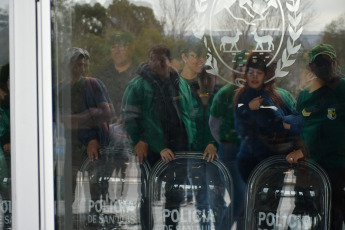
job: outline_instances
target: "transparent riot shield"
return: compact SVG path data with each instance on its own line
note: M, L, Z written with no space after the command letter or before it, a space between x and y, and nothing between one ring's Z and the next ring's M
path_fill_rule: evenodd
M141 166L136 160L131 151L127 149L118 149L109 147L102 149L102 154L97 161L91 162L86 159L77 174L74 201L72 205L73 219L73 229L84 230L96 229L109 230L141 229L140 207L143 205L142 199L147 195L145 188L142 184L147 184L150 168L146 161Z
M2 178L2 183L0 183L0 229L3 230L8 230L12 229L12 208L11 189L11 179L10 176Z
M275 156L266 160L256 167L249 179L248 184L246 214L246 230L281 230L285 229L302 230L325 230L329 229L330 208L330 183L326 174L322 168L315 163L305 160L301 161L297 164L290 164L286 161L284 156Z
M196 229L206 230L217 229L230 229L232 222L232 181L231 176L225 166L219 161L208 162L202 159L202 153L177 153L174 160L168 163L160 161L153 167L149 180L149 215L153 218L150 218L150 229Z

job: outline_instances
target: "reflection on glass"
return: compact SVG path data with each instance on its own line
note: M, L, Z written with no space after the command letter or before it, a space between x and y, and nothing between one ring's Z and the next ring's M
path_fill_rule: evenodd
M0 229L8 230L12 228L12 209L11 186L11 153L10 130L10 99L9 84L10 80L9 63L9 16L8 12L9 6L9 2L6 0L1 2L0 7L0 43L2 50L0 53Z
M271 84L285 103L294 108L301 91L307 90L319 80L310 70L308 53L316 44L325 43L333 45L338 57L337 77L344 69L343 35L344 27L344 15L323 5L320 0L311 1L287 0L218 0L169 0L165 1L103 0L94 1L86 0L51 0L52 14L53 72L54 105L56 229L63 229L73 226L77 228L119 228L131 225L133 229L146 229L151 217L147 211L153 207L154 227L163 226L166 220L172 222L172 228L179 225L177 214L185 210L205 210L205 216L212 209L211 223L206 221L204 226L218 229L219 213L210 202L201 202L219 194L227 205L224 181L217 184L209 181L213 171L202 161L177 164L169 163L169 169L160 176L148 171L148 165L153 168L163 155L163 160L172 160L175 150L194 150L209 159L219 156L231 173L234 185L233 203L234 220L222 218L232 224L234 229L244 229L244 199L246 179L240 178L240 172L247 171L247 178L256 164L267 157L258 157L258 153L266 154L269 148L269 155L283 154L290 163L296 164L298 160L294 155L298 149L307 157L315 158L314 148L337 157L340 172L344 172L345 159L342 150L332 153L316 146L323 140L333 146L333 128L341 129L344 120L342 110L343 99L341 95L336 106L325 106L320 115L326 121L312 120L326 131L318 133L310 131L315 136L294 134L299 143L277 132L276 128L295 127L307 133L309 129L304 123L292 124L293 120L282 104L258 100L259 115L241 119L247 126L238 126L239 117L234 118L234 111L239 108L234 101L236 93L251 83L253 96L257 94L257 90L248 77L248 72L256 84L257 71L246 72L246 65L249 54L260 56L267 60L261 69L270 69L272 73L266 75L260 86ZM281 198L276 204L276 215L287 212L292 213L299 207L297 196L308 198L321 196L315 188L303 191L296 187L301 179L294 167L291 172L277 177L277 181L286 181L278 188L265 187L264 181L260 189L264 205L274 201L265 199L272 194ZM84 60L75 60L67 65L63 62L65 51L76 46L84 52ZM296 116L308 119L318 108L320 100L314 100L310 111L298 106ZM244 160L238 165L240 148L249 148L250 161ZM149 51L157 45L170 48L164 55L153 55ZM147 186L149 175L156 187L153 197L148 197ZM342 183L333 183L339 185L337 197L333 202L344 206L340 201L344 197ZM253 123L254 119L279 125L263 127ZM174 86L177 82L181 83L181 93L175 95ZM334 1L330 5L343 10L343 2ZM179 200L178 205L169 203L169 195L173 199ZM199 228L203 226L198 219L192 226ZM264 213L259 217L271 224L272 218L263 218ZM322 24L315 15L316 11L321 14ZM175 76L166 84L164 77L171 76ZM264 115L271 112L280 114L276 116ZM271 92L263 92L272 97L277 95ZM250 100L241 103L244 109ZM164 76L156 82L155 75ZM307 176L306 184L314 182ZM88 87L87 81L92 81L93 87ZM183 179L176 181L180 174L184 175ZM320 212L321 206L317 206L315 212ZM260 148L252 142L260 142ZM148 203L149 198L155 201Z
M345 100L344 90L345 84L344 78L342 78L335 48L329 44L318 44L309 51L309 60L310 74L314 75L308 86L300 93L297 106L303 117L304 125L302 134L310 152L311 158L321 165L326 171L330 179L332 187L332 200L333 198L331 229L338 229L343 227L344 216L336 214L345 212L341 205L337 205L339 199L341 201L344 194L344 182L337 179L339 176L344 175L345 169L345 163L343 157L345 146L344 140L345 136L344 128L345 122L344 117L345 113L343 105ZM318 108L318 113L311 108ZM325 135L322 133L330 133Z
M124 31L111 32L111 34L108 43L111 47L109 51L111 58L105 66L95 72L94 77L100 79L107 87L108 92L117 114L117 119L119 119L121 108L122 96L125 90L126 85L133 77L137 69L138 64L135 61L133 56L135 48L133 34L127 31L123 30Z
M103 154L106 160L99 161L95 164L87 159L83 164L80 171L78 171L75 192L75 198L72 205L73 219L73 223L74 229L140 229L141 185L141 177L147 178L147 174L142 176L139 165L135 162L135 158L128 155L130 153L120 149L107 148ZM111 176L107 171L111 171Z
M11 228L12 217L11 216L12 211L11 192L11 154L10 131L10 113L9 90L8 86L9 80L9 64L6 64L1 67L0 78L0 147L0 198L1 202L0 211L0 226L3 229L7 229Z
M200 153L184 153L186 154L176 153L176 160L168 163L160 162L153 168L149 183L150 209L150 213L152 220L150 224L150 228L157 229L188 229L188 228L205 230L216 229L230 229L232 224L231 222L232 218L232 182L230 176L224 166L217 161L211 162L203 161ZM186 202L188 198L188 194L191 194L193 202ZM187 177L188 184L184 183Z
M329 229L330 213L329 209L330 197L330 183L325 173L319 166L312 163L303 161L298 165L292 166L287 163L283 157L272 157L261 163L253 173L249 181L249 189L247 197L246 224L246 229L325 229Z

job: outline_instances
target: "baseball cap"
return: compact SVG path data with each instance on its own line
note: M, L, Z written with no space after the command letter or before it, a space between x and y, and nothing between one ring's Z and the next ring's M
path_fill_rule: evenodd
M309 62L312 63L315 59L318 56L323 54L328 55L331 59L335 59L336 57L336 52L333 46L328 44L320 44L312 48L309 52Z
M133 36L130 32L122 30L120 30L110 35L110 39L109 40L110 44L118 43L119 44L129 44L133 43Z
M260 69L266 73L267 73L267 67L263 56L261 55L251 54L248 58L246 65L246 72L247 72L249 68Z
M87 50L77 47L71 47L67 49L66 49L63 55L63 63L66 67L67 66L76 61L77 61L80 56L82 56L87 59L90 59L90 56Z
M240 67L245 65L247 60L247 58L248 50L241 50L240 52L236 53L236 54L232 60L232 64L234 69L236 69L239 65Z

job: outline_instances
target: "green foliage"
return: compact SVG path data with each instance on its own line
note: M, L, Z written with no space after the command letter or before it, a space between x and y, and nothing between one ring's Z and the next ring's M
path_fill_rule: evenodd
M87 50L90 54L90 64L89 71L88 75L91 76L94 72L105 64L110 58L110 47L103 37L100 37L92 33L90 33L83 36L80 36L79 39L74 41L72 45L73 46L79 47Z
M72 40L71 45L83 48L89 51L91 58L91 63L90 70L91 74L100 67L104 65L110 58L110 46L107 41L109 36L116 31L121 30L126 30L132 33L136 37L140 37L135 39L135 51L134 55L138 62L145 61L147 58L147 51L154 45L163 43L167 41L163 36L163 27L160 22L156 19L152 9L147 7L133 5L127 0L114 0L107 9L98 3L94 4L93 6L88 4L76 4L70 12L72 13L72 20L71 24L72 32Z
M107 11L107 15L109 19L109 26L116 29L129 31L136 35L139 35L143 29L148 28L155 28L161 32L163 31L162 26L159 21L155 18L154 14L151 8L141 6L137 6L130 3L126 0L113 0L112 4L108 7Z
M135 42L136 45L136 49L135 54L137 58L140 62L145 61L148 59L148 53L151 47L155 45L162 44L168 45L166 43L167 41L165 37L163 36L161 32L154 28L144 28L146 29L142 29L142 30Z
M104 33L105 26L107 21L106 10L103 6L97 3L92 6L88 4L79 5L81 4L76 4L74 8L74 12L72 21L73 27L72 25L73 31L73 40L77 39L81 35L93 34L101 37Z
M342 71L343 73L345 70L345 48L344 44L345 32L345 13L344 13L334 20L329 24L326 26L323 37L323 42L329 44L333 45L336 51L338 59L339 59Z
M72 32L72 40L71 45L85 49L89 51L91 57L90 74L105 64L110 58L110 44L108 44L108 39L111 34L119 30L126 30L130 32L135 36L140 38L135 39L135 51L134 55L138 62L146 61L148 51L153 45L166 42L163 36L163 27L161 24L155 17L152 9L147 7L133 5L127 0L113 0L112 4L107 9L98 3L94 4L93 6L88 4L77 4L73 6L72 13L72 20L71 24Z

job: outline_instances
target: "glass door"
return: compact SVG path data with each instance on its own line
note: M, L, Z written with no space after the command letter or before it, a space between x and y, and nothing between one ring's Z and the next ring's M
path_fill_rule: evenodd
M1 46L3 49L0 59L0 64L1 68L0 73L0 144L0 192L1 199L0 214L0 229L12 229L12 207L11 184L11 144L10 105L10 95L9 84L10 80L9 49L9 2L4 0L0 6L0 13L1 19L0 32Z
M163 221L164 210L150 214L150 210L163 210L159 199L149 202L147 191L160 194L159 189L152 192L152 188L164 188L167 177L175 179L173 171L165 172L154 182L152 170L160 160L173 164L178 163L176 152L198 153L199 164L206 176L213 173L207 162L220 161L232 178L232 194L230 203L231 215L224 214L221 223L207 225L202 229L225 229L223 223L231 224L232 229L245 229L246 194L250 191L248 181L258 164L273 156L281 155L288 165L295 166L307 159L323 168L329 177L332 189L331 213L344 213L344 181L336 179L345 173L345 98L343 35L345 26L344 3L340 0L326 3L321 0L193 0L189 1L177 0L51 0L50 5L42 8L42 24L49 28L52 43L42 46L42 64L49 60L52 64L43 64L42 68L51 67L51 82L39 77L39 92L51 83L52 97L51 119L42 124L44 134L50 132L48 147L52 147L54 153L44 161L52 167L45 169L54 176L45 178L55 190L51 191L43 184L46 194L54 194L54 228L59 229L146 229L151 228L176 229L185 227L177 220L171 225ZM338 216L331 214L331 229L344 225L344 220ZM194 202L183 197L168 207L179 207ZM182 187L205 189L211 186L188 186L188 173L180 173L185 179ZM46 26L46 15L48 11L51 24ZM153 221L152 216L159 216L159 225ZM46 33L41 33L42 45L46 40ZM193 227L201 228L197 221Z

